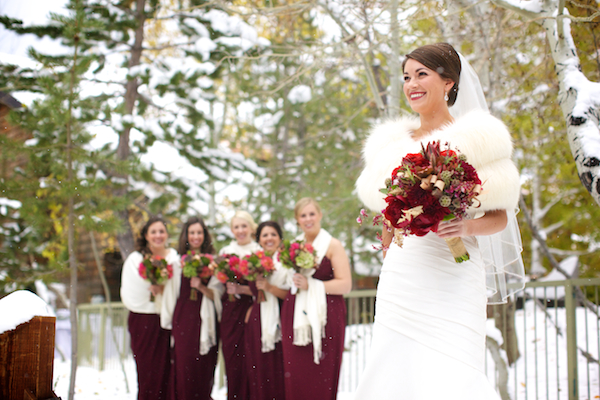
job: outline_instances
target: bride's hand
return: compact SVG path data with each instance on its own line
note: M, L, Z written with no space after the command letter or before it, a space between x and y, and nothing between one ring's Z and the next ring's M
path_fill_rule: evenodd
M441 238L446 239L446 238L459 237L471 236L469 229L468 220L452 220L445 222L441 222L438 227L436 234Z

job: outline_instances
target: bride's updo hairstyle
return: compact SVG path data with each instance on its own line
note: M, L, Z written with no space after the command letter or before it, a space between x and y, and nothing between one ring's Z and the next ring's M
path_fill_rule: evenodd
M449 79L455 83L448 94L448 99L447 104L450 108L455 102L457 97L459 85L461 69L461 63L459 55L453 47L447 43L435 43L437 44L426 45L418 48L407 54L402 66L403 72L406 63L408 59L412 59L420 63L426 67L437 72L443 79Z

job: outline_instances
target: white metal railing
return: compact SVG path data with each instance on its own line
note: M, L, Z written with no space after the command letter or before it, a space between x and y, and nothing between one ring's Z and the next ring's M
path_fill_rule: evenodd
M600 278L546 282L528 282L523 297L516 298L516 309L512 315L520 357L507 368L508 384L504 389L511 400L530 400L589 399L600 398L600 369L598 364L600 345L600 316L598 308L600 301ZM101 370L123 368L123 364L132 362L127 325L128 312L121 303L111 303L112 316L106 303L79 305L79 365L87 365ZM358 290L346 295L347 324L339 390L345 392L354 391L365 364L370 345L375 308L376 290ZM499 382L500 372L488 352L486 359L486 372L493 383ZM494 325L494 319L489 319L487 324ZM505 360L507 348L503 348ZM507 332L503 332L503 337L508 337ZM503 324L505 331L509 325ZM219 384L225 384L221 378Z

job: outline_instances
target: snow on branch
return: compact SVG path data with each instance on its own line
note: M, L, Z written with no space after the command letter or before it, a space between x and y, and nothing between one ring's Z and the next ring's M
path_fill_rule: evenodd
M539 24L545 29L547 38L555 64L559 83L559 92L558 99L564 115L567 128L567 134L572 154L576 163L580 180L596 201L600 205L600 84L588 80L582 72L580 62L570 28L571 21L568 17L568 12L562 0L534 0L530 1L510 0L492 0L497 5L513 11L522 16Z

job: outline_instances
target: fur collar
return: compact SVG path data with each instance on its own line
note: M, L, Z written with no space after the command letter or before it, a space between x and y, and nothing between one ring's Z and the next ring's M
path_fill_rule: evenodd
M440 140L443 146L447 142L451 147L466 155L469 163L473 165L483 183L483 192L480 196L481 207L476 210L483 211L498 209L513 209L517 205L520 187L518 171L511 160L512 152L512 141L508 131L502 122L488 113L480 110L474 110L449 125L443 127L420 141L413 140L410 133L420 126L419 117L405 117L384 122L374 127L366 141L363 151L363 159L365 167L356 183L357 194L367 207L375 211L381 211L386 205L379 190L384 187L385 179L390 176L393 169L399 165L403 157L409 153L418 153L421 149L421 142L425 145L431 141Z

